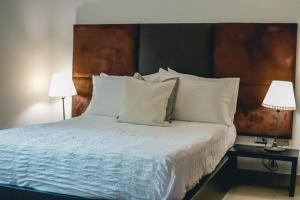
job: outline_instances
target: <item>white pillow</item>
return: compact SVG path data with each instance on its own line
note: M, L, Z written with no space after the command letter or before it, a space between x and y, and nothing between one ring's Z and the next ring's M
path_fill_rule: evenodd
M154 83L146 81L139 80L132 78L126 78L124 86L124 92L122 100L122 104L118 119L120 122L124 122L137 124L165 126L169 123L165 121L166 115L166 111L168 103L168 100L175 85L176 80L171 80L163 82Z
M188 121L193 121L215 123L229 125L233 125L234 115L236 110L236 106L238 94L239 78L226 78L216 79L206 78L190 75L178 73L168 68L169 72L165 72L161 71L159 75L163 78L167 76L168 77L180 77L179 85L176 102L173 115L173 119Z
M106 116L115 117L118 115L120 109L122 94L123 96L124 78L126 77L120 76L111 76L104 74L101 73L100 76L93 76L93 94L89 109L88 114L102 115Z

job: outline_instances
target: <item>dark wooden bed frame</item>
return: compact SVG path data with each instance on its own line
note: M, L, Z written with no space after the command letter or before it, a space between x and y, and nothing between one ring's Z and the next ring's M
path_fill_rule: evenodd
M89 103L92 93L92 76L103 72L114 75L132 75L136 70L144 75L156 72L160 66L165 68L169 67L179 72L208 77L241 77L241 82L235 124L239 134L254 135L268 135L272 134L271 130L273 113L269 110L261 108L260 104L265 93L272 80L277 79L290 80L294 83L296 54L297 24L280 24L230 23L210 24L199 23L195 24L137 24L115 25L74 25L73 78L78 95L73 97L72 116L77 116L83 113ZM210 174L202 178L194 188L186 193L185 200L191 199L196 200L222 200L232 183L233 160L226 154L214 171ZM51 193L12 185L0 185L0 199L43 200L77 200L86 198ZM282 122L281 137L291 138L292 118L292 113L284 113ZM256 125L259 120L260 124Z

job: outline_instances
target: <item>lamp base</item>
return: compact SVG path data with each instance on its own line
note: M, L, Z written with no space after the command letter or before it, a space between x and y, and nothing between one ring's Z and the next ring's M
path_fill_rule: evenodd
M282 152L286 151L286 149L278 147L279 146L268 146L270 147L265 147L264 150L268 152Z

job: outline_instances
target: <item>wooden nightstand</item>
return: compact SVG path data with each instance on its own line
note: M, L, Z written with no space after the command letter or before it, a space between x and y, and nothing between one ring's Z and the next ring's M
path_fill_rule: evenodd
M287 149L287 150L283 152L277 153L266 152L262 146L245 145L241 144L236 144L235 146L231 148L228 152L228 154L232 160L235 171L237 170L237 158L240 157L245 157L256 158L267 159L284 161L291 162L292 164L290 176L289 189L289 196L294 196L295 191L295 187L297 170L297 165L299 154L299 150L291 149Z

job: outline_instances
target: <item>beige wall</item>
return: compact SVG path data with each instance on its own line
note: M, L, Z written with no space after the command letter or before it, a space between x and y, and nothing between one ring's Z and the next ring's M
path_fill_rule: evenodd
M70 1L48 0L0 0L0 129L36 123L42 123L52 121L56 121L62 119L62 110L61 99L48 98L48 89L52 72L65 72L71 75L72 57L72 34L73 26L76 22L76 8L79 1L74 0ZM70 116L70 98L68 98L67 116Z
M15 1L0 1L0 91L0 129L26 124L45 122L49 120L49 101L46 91L51 70L50 59L49 38L50 36L48 19L50 14L42 1L32 2L27 4L23 1L19 1L17 5ZM37 12L32 12L33 8Z
M76 23L86 24L117 23L147 23L170 22L295 22L300 23L300 0L294 0L185 0L97 0L0 0L0 129L29 124L61 120L61 102L56 99L50 99L47 95L50 77L53 72L65 72L71 75L72 65L72 25ZM292 146L300 149L300 105L299 78L300 68L297 66L296 83L296 96L299 109L295 113ZM253 138L239 136L238 141L244 143L251 143ZM70 112L70 101L67 102L68 116Z

